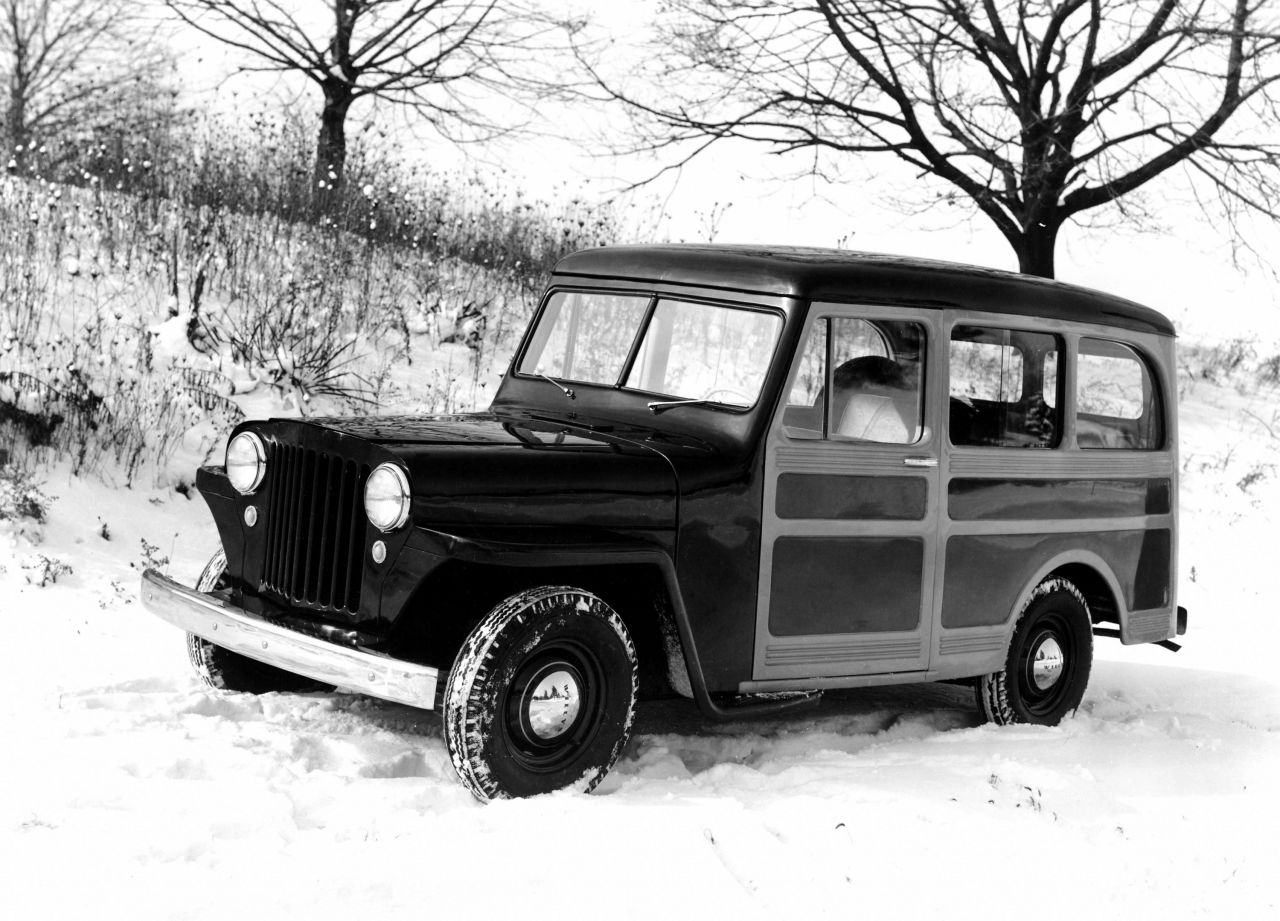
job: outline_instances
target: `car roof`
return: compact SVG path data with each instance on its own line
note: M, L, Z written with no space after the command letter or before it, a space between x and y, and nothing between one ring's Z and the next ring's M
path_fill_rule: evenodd
M813 301L867 300L940 309L957 307L1011 315L1085 322L1168 336L1175 335L1173 324L1159 312L1110 294L1047 279L994 269L905 256L815 248L754 245L666 244L616 246L580 251L559 260L553 282L572 283L575 279L640 281L748 293L778 295Z

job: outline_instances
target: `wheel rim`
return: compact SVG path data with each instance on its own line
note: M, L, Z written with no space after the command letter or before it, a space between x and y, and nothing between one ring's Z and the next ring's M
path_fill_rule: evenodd
M512 758L527 770L539 773L556 772L571 764L598 729L604 705L603 670L595 655L577 643L563 641L538 649L518 667L507 694L503 727Z
M1077 659L1074 639L1065 618L1057 612L1047 612L1030 632L1020 654L1018 671L1021 696L1029 714L1039 717L1048 715L1055 711L1070 692Z
M582 699L581 677L576 669L563 662L548 663L529 684L521 704L521 729L528 732L530 741L553 742L571 728L580 714Z
M1064 656L1060 645L1053 636L1047 634L1033 650L1031 657L1031 677L1036 688L1043 692L1048 690L1061 678L1064 662Z

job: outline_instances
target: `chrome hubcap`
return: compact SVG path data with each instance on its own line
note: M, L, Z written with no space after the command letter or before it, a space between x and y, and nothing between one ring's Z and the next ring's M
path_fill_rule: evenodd
M538 739L544 741L554 740L565 733L575 723L581 708L581 692L576 675L564 667L554 666L540 677L527 699L527 717L529 728Z
M1064 655L1061 647L1057 640L1052 637L1045 637L1037 647L1033 656L1031 672L1032 679L1037 689L1043 692L1051 687L1060 679L1064 665Z

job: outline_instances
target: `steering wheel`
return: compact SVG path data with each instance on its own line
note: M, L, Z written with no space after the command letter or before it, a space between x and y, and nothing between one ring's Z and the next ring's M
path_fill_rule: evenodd
M702 399L710 401L728 403L733 403L745 406L750 406L754 401L754 397L750 396L744 392L733 388L718 388L705 394ZM717 395L721 394L730 396L738 399L728 401L717 399Z

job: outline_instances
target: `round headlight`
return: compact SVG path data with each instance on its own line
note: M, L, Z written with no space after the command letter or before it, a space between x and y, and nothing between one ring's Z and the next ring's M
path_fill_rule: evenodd
M226 474L232 485L242 494L246 495L255 491L263 480L266 465L265 448L260 438L252 432L242 432L231 439L227 447L225 462Z
M405 474L398 466L387 463L374 469L367 480L364 493L364 507L370 522L381 531L387 532L402 526L408 518L410 503L409 483Z

